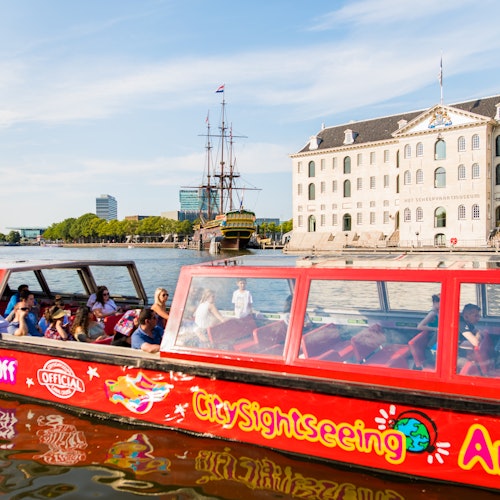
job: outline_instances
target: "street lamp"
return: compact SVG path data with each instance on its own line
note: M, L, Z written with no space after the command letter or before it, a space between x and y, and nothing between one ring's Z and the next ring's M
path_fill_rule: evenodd
M417 247L419 247L419 232L417 232L419 231L415 232L416 237Z

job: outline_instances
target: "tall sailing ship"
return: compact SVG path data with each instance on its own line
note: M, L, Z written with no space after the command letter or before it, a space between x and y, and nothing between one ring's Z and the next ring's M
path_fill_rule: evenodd
M199 243L200 247L208 249L214 244L217 249L230 250L245 249L256 230L255 212L243 208L243 191L256 188L237 187L236 182L240 176L236 168L236 160L233 149L234 139L232 128L227 126L226 117L226 104L223 84L216 92L222 94L221 111L221 117L218 134L211 134L209 117L207 115L206 170L202 185L198 186L198 191L200 211L200 223L195 226L194 241ZM212 138L218 138L218 151L217 160L214 165L212 159Z

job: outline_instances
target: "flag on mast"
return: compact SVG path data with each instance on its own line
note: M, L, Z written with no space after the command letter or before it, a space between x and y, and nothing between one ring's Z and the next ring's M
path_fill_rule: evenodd
M440 65L440 69L438 77L439 82L440 86L440 100L441 106L443 103L443 71L442 56L441 54Z
M224 85L220 85L216 91L216 93L223 93L224 91L224 86L226 85L222 84Z

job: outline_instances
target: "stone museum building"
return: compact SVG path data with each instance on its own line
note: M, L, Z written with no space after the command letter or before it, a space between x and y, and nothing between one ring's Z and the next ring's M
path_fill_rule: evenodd
M293 166L293 233L288 245L288 250L311 249L324 250L351 247L483 247L496 243L496 228L500 226L500 95L448 105L439 104L427 109L322 128L299 152L291 155Z

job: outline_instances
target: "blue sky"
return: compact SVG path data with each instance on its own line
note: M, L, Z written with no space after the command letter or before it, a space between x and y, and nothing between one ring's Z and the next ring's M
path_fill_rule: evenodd
M205 163L205 119L209 110L212 123L219 117L220 95L214 91L225 83L228 118L234 134L247 136L236 144L237 166L246 185L263 188L245 194L245 206L261 217L291 218L292 210L291 161L288 154L298 151L320 127L429 107L440 102L438 76L441 53L443 58L445 104L500 93L500 38L498 31L500 4L497 0L359 0L343 1L255 0L251 2L192 0L1 0L0 27L0 232L7 232L7 227L43 226L95 210L95 196L109 193L118 199L118 219L134 214L153 215L179 208L178 191L183 186L200 183Z

